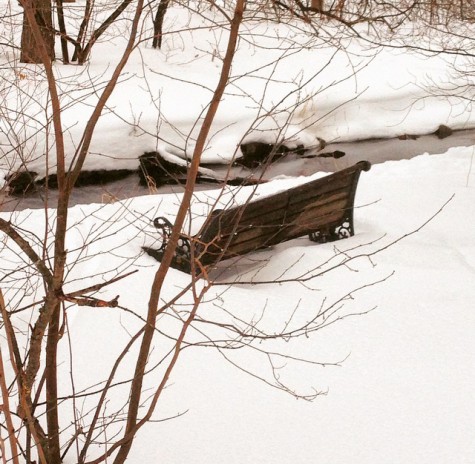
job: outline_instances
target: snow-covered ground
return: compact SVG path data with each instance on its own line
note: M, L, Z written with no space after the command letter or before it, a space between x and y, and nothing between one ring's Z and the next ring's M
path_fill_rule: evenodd
M475 463L473 432L475 428L475 344L473 340L475 325L475 145L450 149L447 153L379 164L361 176L356 201L354 238L318 246L304 237L221 265L210 274L217 284L208 293L198 315L219 322L255 321L262 330L275 330L310 319L320 309L349 294L338 315L355 314L306 337L287 342L262 343L232 351L200 347L185 348L157 410L157 420L181 415L169 421L151 423L141 431L128 463L243 463L418 464ZM449 71L441 57L427 58L382 50L358 75L302 104L286 129L288 135L311 146L320 137L330 141L433 132L441 122L457 128L474 126L474 115L447 98L420 100L424 76L443 80ZM174 124L186 134L208 94L202 88L155 73L162 72L178 77L186 70L186 80L209 86L219 64L203 51L205 40L174 53L171 41L162 53L142 48L145 66L136 54L110 106L123 120L109 113L99 125L88 168L113 167L135 166L137 156L156 147L186 156L184 140L170 129ZM68 292L136 268L139 272L95 295L108 301L120 293L120 305L142 316L146 314L149 288L158 264L140 251L143 245L153 245L156 236L149 220L158 215L175 216L181 194L143 196L114 203L74 206L70 211ZM105 377L114 359L142 321L121 309L72 307L67 314L73 354L71 358L66 344L58 362L63 374L62 395L70 392L70 362L74 370L76 392ZM227 159L256 118L256 110L245 103L246 97L226 97L206 155L208 160ZM22 305L37 295L19 279L26 276L14 248L2 245L2 291L12 305L23 297ZM296 399L235 368L229 361L276 384L263 349L330 364L325 367L273 357L279 378L300 393L325 392L312 403ZM29 210L1 215L39 237L45 232L45 221L54 219L54 211ZM294 81L288 70L306 73L316 63L328 61L332 51L307 50L287 58L292 65L281 68L281 80ZM220 189L196 193L192 209L194 227L221 193ZM257 284L261 282L309 275L346 257L362 256L305 283ZM335 58L316 79L311 93L340 78L344 56ZM262 63L262 50L247 51L242 48L234 68L235 75ZM165 301L188 284L190 277L171 269L162 295ZM198 323L187 341L228 337L226 330ZM84 120L84 105L66 112L72 146ZM259 196L308 180L304 177L278 179L258 187ZM99 44L89 72L99 72L114 53L106 44ZM127 387L117 386L105 413L121 407ZM158 361L170 345L159 333L150 364ZM220 201L248 196L252 188L229 187ZM242 92L261 97L258 84L242 79ZM158 328L168 334L177 330L172 318L162 317ZM148 376L147 387L155 387L162 371L160 366ZM150 103L150 91L160 99L160 111L167 119L158 122L158 108ZM62 418L66 426L72 417L70 403L62 404ZM120 378L129 376L135 351L131 350ZM270 102L278 95L278 84L265 95ZM84 414L91 404L83 399L77 408ZM57 65L58 73L73 73L78 71ZM20 84L33 89L33 83L24 78ZM162 140L156 140L157 120L160 127ZM279 128L271 127L271 137L279 136ZM39 158L31 166L42 172ZM248 137L269 135L255 130ZM23 312L19 324L30 322ZM191 301L185 294L182 305Z
M319 367L277 358L281 378L303 393L313 392L312 387L328 393L309 403L278 391L233 367L213 348L186 348L158 409L157 419L187 412L177 419L148 425L140 434L129 462L220 463L256 462L269 463L322 462L341 463L474 463L475 355L473 332L475 325L475 237L473 233L475 189L474 148L456 148L443 155L423 155L410 160L379 164L361 176L356 202L354 238L319 246L302 237L265 251L253 253L235 263L222 263L212 274L218 285L209 292L198 315L217 321L234 320L226 311L243 321L259 320L260 328L283 328L297 305L297 320L308 318L323 304L329 304L350 290L384 279L381 283L363 288L346 301L341 313L374 310L364 316L345 319L306 338L271 346L284 353L328 363L343 361L340 367ZM138 268L139 272L98 295L107 300L120 293L120 304L144 316L148 289L157 266L152 258L140 254L140 246L154 244L154 233L148 219L163 213L172 218L180 197L176 195L152 195L114 204L77 206L71 209L71 224L76 224L69 238L70 261L77 261L69 276L68 292L97 281L97 272L112 274ZM103 376L140 321L120 310L76 308L68 310L77 392L90 385L91 379ZM377 250L415 230L438 211L451 198L443 210L426 227L370 258L360 259L305 284L223 285L229 281L251 279L255 282L305 274L333 257L335 250L352 255ZM257 350L243 349L223 353L244 367L268 378L268 365ZM24 229L36 231L43 229L44 213L40 210L27 210L11 218ZM164 293L165 300L187 284L189 277L177 270L171 270ZM220 191L198 193L192 212L198 214ZM300 178L270 182L259 189L267 192L304 181ZM66 348L59 363L64 371L64 388L68 391L69 354ZM152 360L159 357L167 342L159 335ZM86 253L77 251L85 240L92 240L96 234L103 239L88 246ZM197 329L219 339L226 334L197 325ZM4 270L13 255L3 248ZM166 318L159 323L160 330L173 330ZM160 373L152 373L147 381L151 387ZM15 284L5 294L15 299ZM63 412L66 424L70 417L68 407ZM189 341L202 337L194 330ZM256 345L260 349L270 349L265 343Z
M450 462L471 463L475 461L472 432L474 425L475 345L473 341L475 290L475 239L471 225L475 224L475 174L472 168L474 148L451 150L447 155L421 156L409 161L385 163L362 175L357 200L356 216L356 237L336 244L337 249L346 250L384 236L383 242L391 241L417 228L454 194L454 198L428 226L372 259L358 262L351 273L343 269L311 284L319 289L316 293L299 285L232 288L224 295L224 305L241 314L246 312L243 304L257 309L269 301L267 313L270 318L281 322L300 299L304 311L324 298L364 281L372 281L395 272L389 280L364 291L355 298L359 309L378 307L365 317L345 320L303 341L294 352L313 356L324 361L346 359L342 366L313 369L303 365L291 373L296 385L312 385L329 393L310 404L275 391L229 366L216 353L204 352L186 355L173 379L167 412L190 410L185 416L144 432L137 456L148 462L161 459L173 462L213 463L222 462L303 463L318 462L341 463L443 463ZM299 273L321 262L331 252L333 245L316 246L303 239L278 246L273 251L252 255L251 260L269 260L261 278L276 276L291 263L299 261L293 272ZM160 436L154 455L146 444ZM226 275L235 277L243 270L230 268ZM244 365L253 365L252 354L248 354Z

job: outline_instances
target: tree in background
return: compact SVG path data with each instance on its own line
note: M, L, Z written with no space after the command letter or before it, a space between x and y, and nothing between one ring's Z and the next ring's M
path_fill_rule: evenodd
M152 47L160 49L162 44L163 24L167 9L170 3L170 0L160 0L157 9L156 14L154 20L154 30L153 34Z
M21 54L20 61L23 63L42 63L43 54L46 53L50 61L54 60L54 32L53 28L51 0L28 0L21 3L23 8L23 24L21 42ZM44 46L44 52L39 48Z

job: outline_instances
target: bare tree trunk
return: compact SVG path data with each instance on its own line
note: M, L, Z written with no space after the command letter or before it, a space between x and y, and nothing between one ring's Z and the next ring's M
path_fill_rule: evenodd
M311 0L311 8L316 9L314 10L322 11L323 9L323 0Z
M430 5L430 16L429 23L431 24L435 24L435 19L437 15L438 17L438 7L437 0L431 0Z
M92 8L92 4L91 0L86 0L85 7L84 16L83 14L83 19L80 25L78 34L75 45L75 50L73 54L72 61L77 61L82 51L83 42L86 32L91 16Z
M106 86L88 122L75 162L69 173L66 169L60 99L51 61L51 48L50 35L45 35L45 31L52 34L51 5L48 0L19 0L24 9L25 21L28 27L28 44L35 59L24 51L30 62L43 63L50 94L55 140L58 189L56 224L54 236L54 254L52 271L28 244L13 228L8 222L0 218L0 229L8 234L30 258L42 276L46 291L44 305L32 329L27 363L25 367L21 361L17 361L18 374L17 378L20 383L21 403L24 419L28 424L37 445L41 464L60 464L62 460L58 409L57 352L61 329L60 327L64 274L67 252L65 248L65 240L67 232L69 197L87 154L95 126L108 99L115 87L121 72L133 50L143 6L143 0L138 0L128 45L118 65ZM44 433L35 416L31 394L40 369L45 337L46 339L46 365L44 373L46 384L46 415L47 433ZM40 1L49 7L50 27L44 28L44 18L38 15ZM107 19L112 22L123 10L118 9ZM123 0L121 7L125 8L132 0ZM100 35L105 29L104 25L95 34Z
M154 21L154 33L152 45L153 48L161 48L162 42L163 24L165 15L170 2L170 0L160 0Z
M69 64L69 55L66 35L67 37L66 25L65 25L63 5L63 0L56 0L57 6L57 11L58 25L61 36L60 41L61 39L61 44L63 63L65 64Z
M337 3L335 10L335 15L339 17L339 18L343 18L343 13L345 6L345 4L346 0L338 0Z
M52 15L51 0L29 0L22 3L24 10L30 9L41 32L48 56L52 62L54 59L54 36L52 20ZM43 63L42 54L39 48L42 45L38 43L32 30L31 24L28 18L28 14L24 11L21 44L21 54L20 61L23 63Z
M19 456L15 433L9 401L9 394L5 374L2 351L0 346L0 388L2 399L3 413L5 417L6 426L8 434L8 440L10 444L10 448L13 464L19 464L18 456ZM0 288L0 313L2 314L2 318L7 313L2 291Z
M59 333L60 312L61 304L57 299L53 303L55 307L52 318L49 325L48 330L46 349L46 365L45 367L46 391L48 438L48 464L61 464L61 456L59 435L60 429L59 425L58 406L57 373L57 350L60 337Z

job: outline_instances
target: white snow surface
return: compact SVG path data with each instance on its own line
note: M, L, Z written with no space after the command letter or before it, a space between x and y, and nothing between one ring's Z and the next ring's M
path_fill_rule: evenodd
M315 245L305 237L248 256L234 263L221 263L211 276L219 283L236 280L264 281L300 275L332 258L337 250L351 255L380 248L413 232L450 200L441 212L425 227L370 258L363 258L307 283L217 286L209 292L199 314L218 320L228 320L222 308L247 321L258 319L269 330L282 328L298 304L297 320L308 318L323 304L362 286L345 305L343 313L374 310L363 316L344 319L306 338L274 346L288 355L308 357L326 363L343 361L340 366L319 367L278 360L282 378L300 392L309 393L315 388L326 393L310 403L278 391L235 368L212 348L185 349L155 415L159 420L186 412L183 416L165 422L148 424L140 434L128 462L221 463L304 463L308 462L357 463L474 463L475 397L473 393L475 374L474 313L475 291L475 207L474 148L455 148L443 155L422 155L413 159L376 165L360 178L355 211L356 236L333 244ZM103 239L88 246L70 273L70 291L97 281L96 273L140 269L138 273L100 293L99 298L110 299L120 293L120 304L145 316L149 287L158 264L147 255L139 255L142 244L154 244L154 232L147 219L163 213L172 219L180 198L175 195L146 196L110 205L82 205L71 209L70 263L78 258L77 248L94 234ZM112 362L140 321L115 309L70 308L68 315L74 353L75 384L78 391L90 385L91 379L109 370ZM257 351L242 349L225 355L255 373L268 376L266 364ZM12 219L23 228L35 231L44 224L44 213L37 209L14 214ZM188 275L171 269L162 298L171 297L190 280ZM199 217L220 191L198 192L192 211ZM306 180L301 178L274 181L259 188L265 194ZM64 374L64 388L68 391L69 356L66 347L60 361ZM164 340L158 336L153 360L163 348ZM170 331L170 321L160 320L159 328ZM132 350L124 371L129 370L136 350ZM148 385L153 386L160 373L151 374ZM242 199L251 191L249 187L239 191ZM202 338L194 330L188 340ZM12 258L4 249L3 259ZM70 412L63 411L65 423ZM383 279L379 284L364 286Z
M475 394L475 233L475 146L451 148L447 153L379 164L361 175L355 203L355 237L320 246L303 237L228 263L221 263L211 276L221 285L211 288L198 314L220 322L232 319L226 311L245 321L257 321L268 330L282 330L297 306L296 320L308 320L320 308L351 292L352 298L345 298L342 314L369 312L359 317L348 317L307 337L271 346L285 354L342 365L325 367L276 359L277 374L298 392L312 393L314 388L325 393L312 402L298 400L235 368L215 348L185 348L157 409L154 419L177 418L149 424L141 430L128 460L132 464L161 462L199 464L237 463L420 464L475 464ZM430 68L434 79L448 73L442 59L383 51L355 78L325 92L301 107L300 118L283 127L296 143L316 144L317 136L329 140L353 140L366 137L431 132L442 122L456 128L473 126L474 116L445 98L422 100L418 85ZM142 152L158 148L182 158L190 153L169 123L187 133L210 94L201 88L158 75L164 68L172 75L185 75L187 80L211 86L219 64L188 43L185 52L141 50L145 68L136 53L110 105L123 119L111 114L102 117L86 168L132 167ZM76 206L70 209L68 292L126 271L138 269L137 273L95 295L106 300L120 294L120 304L144 317L157 262L140 252L143 245L154 245L156 234L149 220L160 214L174 219L181 195L148 195L112 204ZM76 390L85 389L108 372L112 363L141 321L120 309L72 307L68 312ZM224 100L205 159L212 161L229 158L257 115L242 97L229 96ZM222 205L248 198L252 188L228 188L222 198L219 189L196 193L192 207L193 229L218 197ZM382 249L371 257L363 257L303 284L224 285L236 281L260 282L298 276L347 256L363 254ZM275 382L258 350L247 348L223 353L244 368ZM0 214L26 230L42 235L45 225L45 213L39 209ZM326 53L312 50L293 55L287 69L298 70L327 59ZM190 276L171 269L163 293L164 301L189 283ZM66 113L65 123L71 127L70 148L85 121L83 110L75 107ZM112 48L100 43L88 72L99 73L113 55ZM258 187L256 195L264 195L309 180L302 178L276 180ZM262 59L258 52L241 50L234 69L243 73ZM69 391L69 353L66 345L58 360L64 375L63 394ZM2 271L18 265L14 247L2 249ZM160 103L160 110L168 122L156 119L159 111L140 82L142 72ZM165 353L169 342L158 334L151 365ZM280 137L278 126L268 132L252 131L246 138ZM173 320L162 318L158 327L168 334L177 331ZM116 387L109 408L121 403L127 387ZM136 350L131 349L120 378L130 375ZM1 290L13 305L18 294L14 284ZM147 387L156 386L162 372L159 368L148 376ZM197 325L211 337L218 337L220 330ZM193 329L187 341L203 340L203 334ZM68 425L72 411L64 407L62 421ZM57 66L57 73L74 73L76 69ZM256 99L261 98L257 84L249 83L248 93L257 89ZM41 172L41 156L30 165ZM351 102L352 96L367 88L360 98ZM323 80L332 81L330 65ZM55 210L49 210L49 221L54 219ZM141 127L128 125L135 118ZM326 113L346 101L336 112ZM164 141L156 138L157 126ZM310 113L314 124L307 127ZM276 93L266 94L270 102ZM91 405L85 400L83 412Z

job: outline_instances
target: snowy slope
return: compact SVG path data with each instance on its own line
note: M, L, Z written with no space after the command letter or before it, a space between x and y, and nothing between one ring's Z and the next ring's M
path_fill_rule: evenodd
M352 289L385 280L355 292L354 299L346 301L341 314L373 310L364 316L345 319L296 342L257 345L325 363L342 362L340 366L317 366L280 359L278 374L300 393L329 392L310 403L293 399L231 366L214 348L186 348L158 409L157 419L187 413L173 420L151 424L142 431L129 462L226 463L242 462L285 463L322 461L336 463L416 462L420 463L473 462L475 457L473 446L474 410L475 346L473 342L475 287L475 239L471 226L475 221L475 178L472 148L460 148L443 155L425 155L406 161L383 163L362 174L357 195L355 218L356 235L350 239L326 245L315 245L304 237L248 256L229 266L223 262L211 275L218 284L208 295L198 315L218 321L230 320L226 310L246 321L260 317L261 328L281 329L298 305L297 320L304 320L323 304L328 304ZM70 262L78 261L70 271L68 291L93 283L95 273L139 269L138 273L97 295L108 300L120 293L121 306L145 315L148 289L157 265L153 258L139 254L141 245L154 242L154 234L148 220L158 214L175 215L179 195L146 196L111 205L80 205L71 209ZM105 371L140 321L121 310L75 308L68 313L74 352L75 387L79 390L90 385L91 377ZM304 274L328 261L339 250L352 255L379 249L407 234L401 241L369 258L362 258L306 284L224 285L228 281L251 279L255 282ZM235 363L272 381L265 360L256 350L244 349L223 353ZM44 219L43 212L31 210L13 216L24 229L36 230ZM164 299L173 295L189 281L188 275L172 269L164 293ZM199 192L192 210L197 222L219 191ZM303 180L274 181L262 187L263 193ZM65 346L60 368L65 369L64 388L68 389L69 354ZM74 250L95 235L103 238L78 255ZM159 334L151 364L168 345ZM172 334L174 324L165 318L158 323L161 329ZM417 233L412 234L453 196L443 210ZM136 350L132 350L121 375L127 377ZM221 338L219 329L198 327L211 337ZM124 389L116 388L108 407L112 408ZM159 377L160 369L147 378L151 387ZM196 341L203 336L193 330L188 339ZM66 423L69 416L68 407L63 412ZM9 254L3 249L2 255L8 262Z

